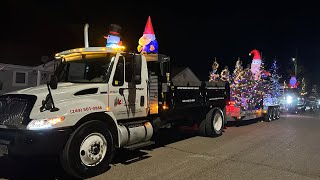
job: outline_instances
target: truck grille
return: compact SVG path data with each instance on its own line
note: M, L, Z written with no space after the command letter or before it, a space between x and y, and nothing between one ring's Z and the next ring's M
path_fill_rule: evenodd
M36 96L24 95L2 95L4 96L0 96L0 126L4 126L8 128L13 128L24 129L26 126L30 121L29 115L36 100Z

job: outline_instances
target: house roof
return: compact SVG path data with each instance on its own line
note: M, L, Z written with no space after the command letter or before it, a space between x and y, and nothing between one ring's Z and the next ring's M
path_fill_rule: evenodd
M1 61L0 66L0 70L3 69L16 69L33 70L48 71L52 71L53 69L53 62L55 61L49 61L49 62L45 64L35 65L24 65L8 63L2 63Z
M193 79L197 79L197 81L201 81L200 80L196 74L188 67L180 67L176 68L172 68L171 73L173 74L171 75L172 79L173 79L180 74L186 71L190 73L189 74L191 73L191 77L192 76L195 78Z
M180 73L187 68L189 67L172 67L171 72L171 76L172 78L179 74Z
M0 69L4 69L2 70L9 68L10 69L14 68L12 69L23 69L28 70L26 69L30 70L34 68L31 66L26 66L20 65L10 64L0 63Z

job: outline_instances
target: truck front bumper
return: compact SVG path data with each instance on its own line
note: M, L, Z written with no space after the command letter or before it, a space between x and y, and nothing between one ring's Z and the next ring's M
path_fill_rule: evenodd
M4 129L0 129L0 146L2 151L0 154L4 154L22 156L28 156L49 155L53 155L58 154L62 150L70 135L73 129L69 128L63 128L63 129L37 130L38 131L30 130L20 130Z

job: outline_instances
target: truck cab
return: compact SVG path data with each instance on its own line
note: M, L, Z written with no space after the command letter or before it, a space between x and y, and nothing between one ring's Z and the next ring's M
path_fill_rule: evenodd
M84 89L77 93L77 95L81 96L93 94L99 94L98 96L101 102L96 104L100 107L112 113L116 120L132 118L145 117L147 116L148 106L147 86L148 80L147 64L145 57L138 54L132 54L114 51L113 49L107 48L101 48L97 50L93 48L87 48L81 52L74 52L70 53L66 52L59 53L56 57L61 57L61 62L57 69L56 73L60 82L65 83L72 83L80 86L87 85L91 85L90 89ZM92 108L88 107L88 111L92 110Z

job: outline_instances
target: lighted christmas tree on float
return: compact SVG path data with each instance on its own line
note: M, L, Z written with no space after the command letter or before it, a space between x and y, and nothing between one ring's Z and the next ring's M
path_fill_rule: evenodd
M271 71L271 75L270 79L271 81L270 90L270 94L273 98L273 102L278 103L279 103L280 91L280 85L279 81L281 77L278 73L278 69L279 69L277 62L277 60L275 59L272 64L270 71Z
M234 106L239 107L243 110L254 110L259 109L262 105L263 101L266 97L270 90L268 82L266 79L270 74L264 70L264 65L261 59L260 54L258 50L252 50L249 55L254 55L251 65L244 69L243 68L240 59L237 60L234 71L232 76L232 80L230 86L231 92L231 99L234 103Z

